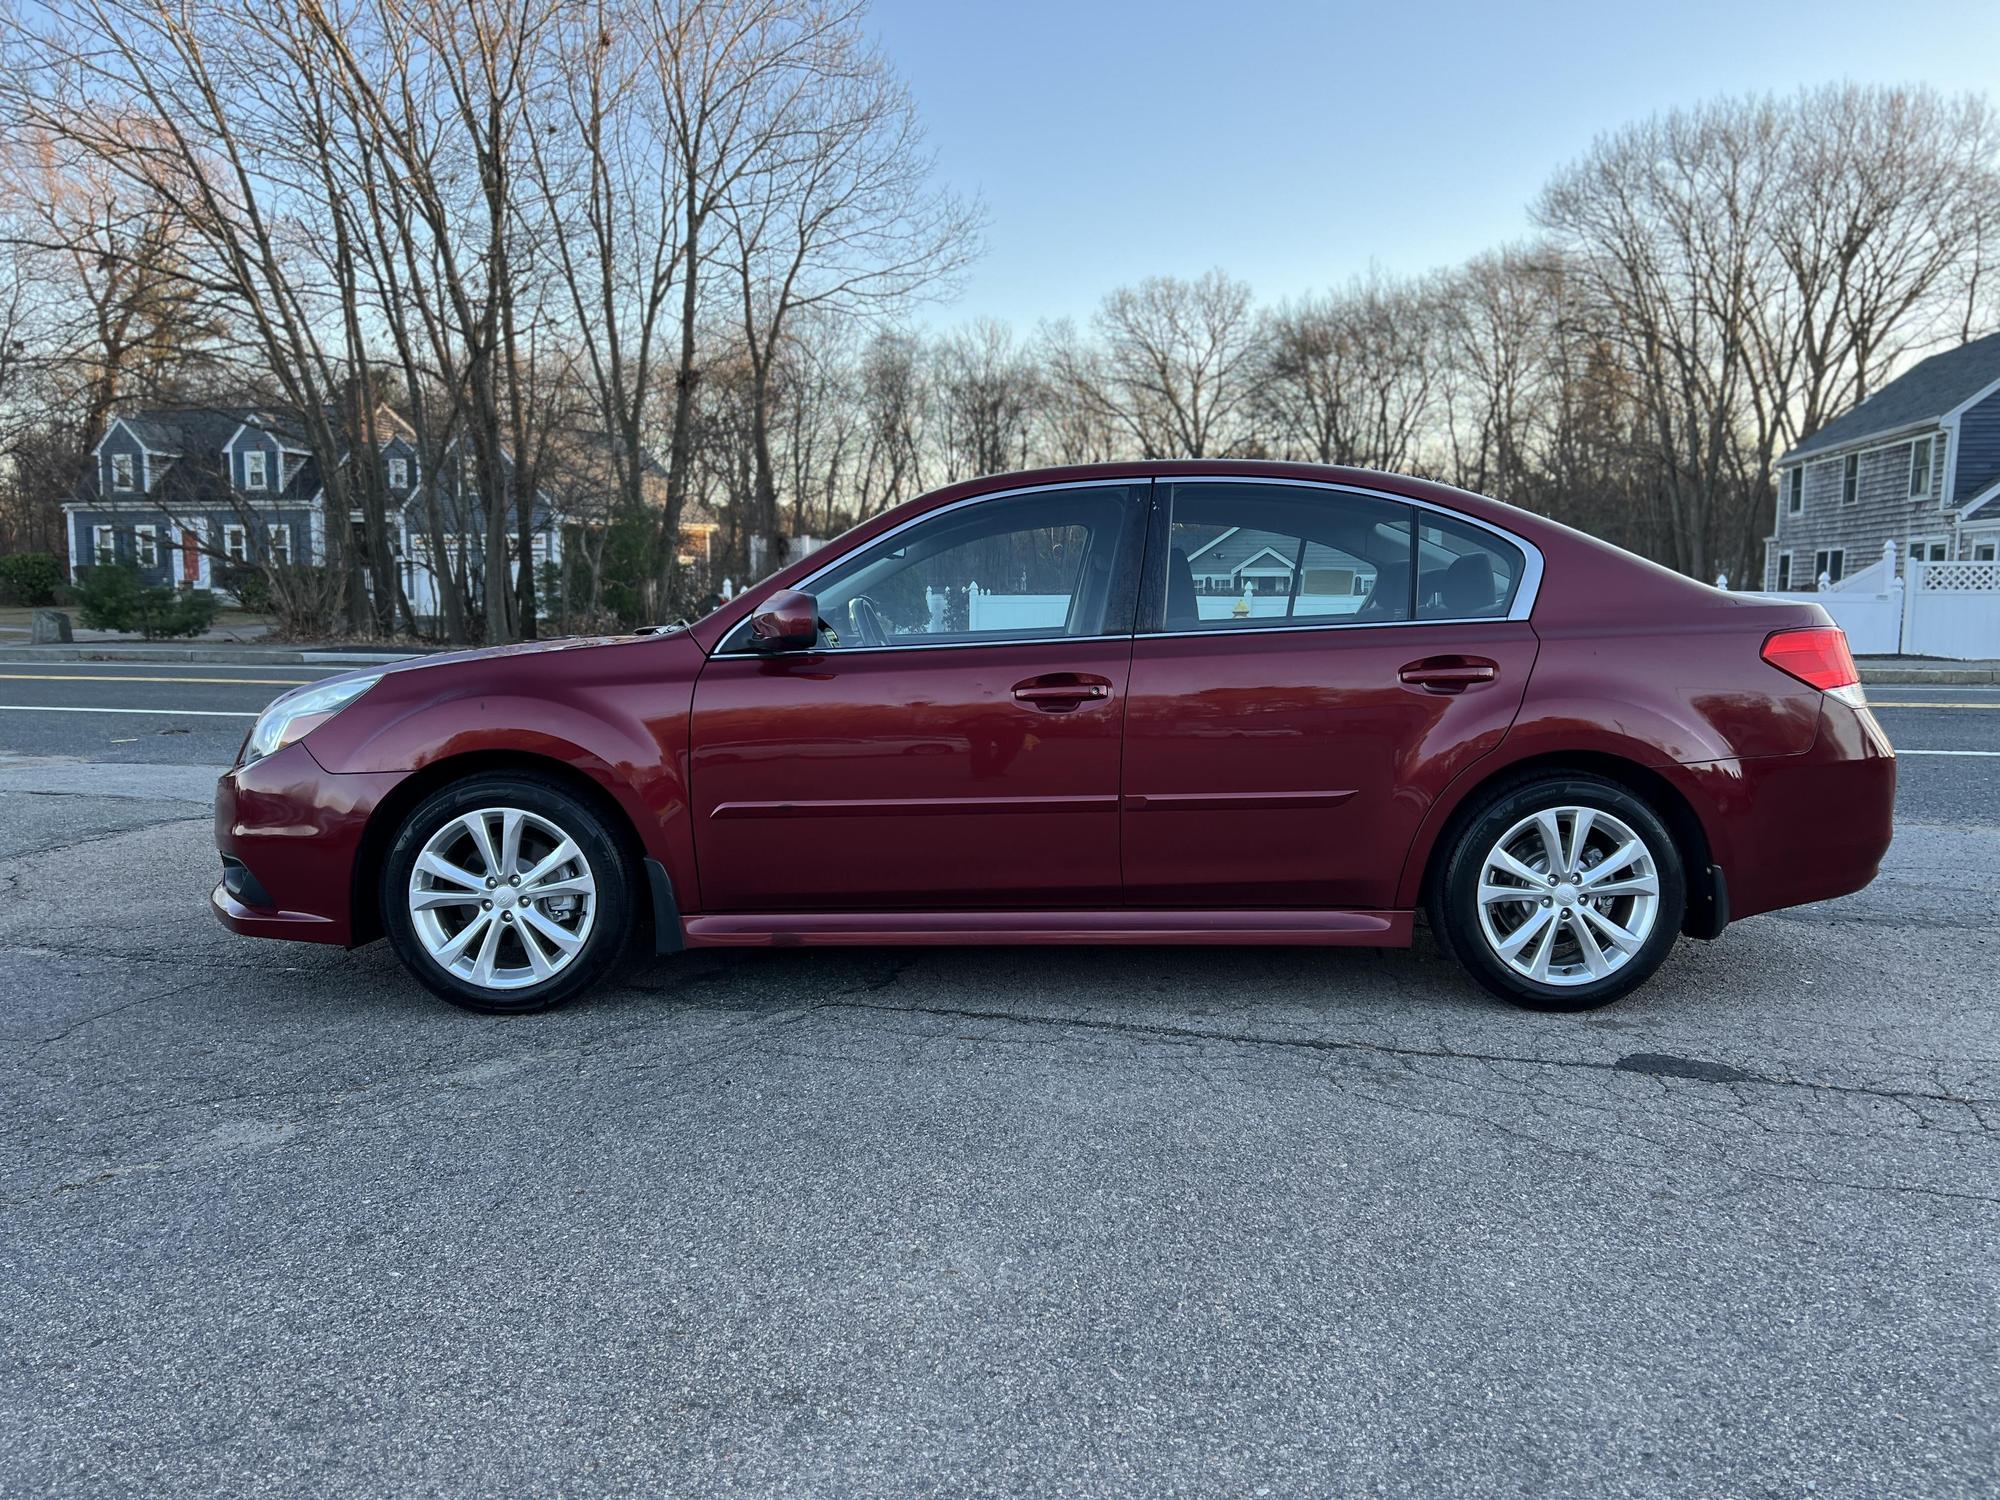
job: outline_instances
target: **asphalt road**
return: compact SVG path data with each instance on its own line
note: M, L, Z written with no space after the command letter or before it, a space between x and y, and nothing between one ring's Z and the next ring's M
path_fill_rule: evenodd
M1993 998L2000 871L2000 691L1879 687L1873 695L1898 746L1903 759L1899 837L1880 881L1849 900L1743 922L1713 945L1684 943L1649 988L1591 1017L1534 1017L1487 1000L1435 953L1159 949L729 954L650 963L566 1012L509 1022L454 1013L403 979L381 946L351 954L233 939L208 918L210 784L247 727L258 704L314 670L5 665L0 707L0 1494L732 1494L1989 1496L2000 1490L2000 1030Z

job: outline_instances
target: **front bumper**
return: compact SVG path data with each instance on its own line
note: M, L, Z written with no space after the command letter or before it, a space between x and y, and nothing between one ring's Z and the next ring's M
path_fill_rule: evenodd
M224 926L240 934L352 946L358 930L354 912L356 861L363 849L370 815L405 773L335 775L324 770L299 741L252 765L227 772L218 782L215 806L215 839L220 854L244 867L235 877L218 883L211 894L210 907Z
M1814 746L1803 754L1705 762L1677 767L1668 773L1700 813L1713 858L1727 876L1728 920L1850 894L1873 881L1892 838L1896 775L1895 753L1879 724L1868 711L1827 696Z

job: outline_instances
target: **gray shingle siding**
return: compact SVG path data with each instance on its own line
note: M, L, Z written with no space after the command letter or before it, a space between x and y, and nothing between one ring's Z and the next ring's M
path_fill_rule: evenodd
M1944 443L1932 442L1930 479L1923 496L1910 495L1912 445L1939 433L1935 429L1889 445L1857 451L1857 496L1851 504L1844 500L1846 452L1804 463L1803 513L1788 514L1789 475L1797 463L1780 470L1777 526L1767 547L1763 588L1778 588L1779 554L1792 552L1791 587L1806 590L1815 586L1814 562L1818 551L1839 549L1844 555L1844 573L1852 573L1879 560L1884 540L1896 540L1900 553L1909 539L1949 531L1949 517L1941 514L1938 497L1944 474Z

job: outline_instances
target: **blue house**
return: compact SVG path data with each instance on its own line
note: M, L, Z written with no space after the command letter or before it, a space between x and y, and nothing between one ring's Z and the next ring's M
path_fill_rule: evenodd
M330 518L322 475L297 422L264 408L180 407L138 409L114 415L93 455L93 464L63 508L73 583L79 568L108 561L133 564L147 583L228 594L233 570L321 564L327 560L328 525L346 525L352 550L365 557L367 544L362 512ZM422 617L438 612L438 569L463 570L475 591L483 575L484 510L471 466L457 441L446 446L433 474L427 473L409 425L386 407L378 409L376 455L391 503L390 544L412 613ZM561 560L562 517L547 490L538 490L530 517L535 564ZM434 525L444 534L445 559L434 562Z
M72 582L79 567L108 562L133 563L149 583L186 588L213 588L230 562L246 566L311 559L324 549L318 466L295 428L252 408L144 409L115 415L92 455L94 463L64 506Z

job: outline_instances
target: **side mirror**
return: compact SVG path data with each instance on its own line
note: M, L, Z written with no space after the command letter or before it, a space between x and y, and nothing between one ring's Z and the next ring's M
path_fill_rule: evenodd
M764 652L810 649L817 644L819 636L819 616L816 598L810 594L783 588L770 595L750 619L752 648Z

